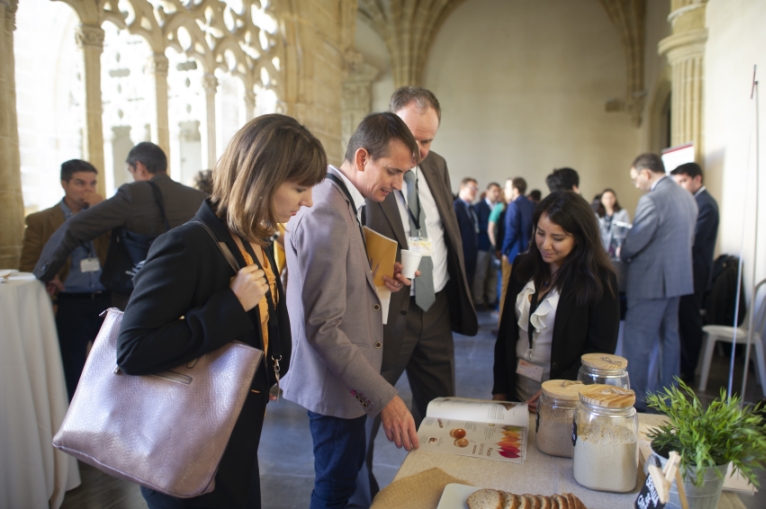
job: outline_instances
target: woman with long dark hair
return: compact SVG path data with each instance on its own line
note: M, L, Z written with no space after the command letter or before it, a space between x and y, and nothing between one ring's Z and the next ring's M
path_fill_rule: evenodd
M582 354L593 352L613 353L616 346L620 316L616 276L601 242L597 220L590 205L577 193L566 191L549 194L538 206L533 217L533 235L528 251L517 257L512 267L495 350L493 399L529 402L531 411L535 409L542 382L549 379L576 379Z

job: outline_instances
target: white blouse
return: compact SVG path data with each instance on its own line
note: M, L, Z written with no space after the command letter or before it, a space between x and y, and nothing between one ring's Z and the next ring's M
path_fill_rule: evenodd
M553 333L556 311L560 297L558 291L554 288L547 292L531 317L531 323L534 328L532 348L530 352L528 333L530 298L535 292L534 280L530 280L517 296L515 308L519 335L516 346L516 356L543 368L543 374L542 381L548 380L550 376L550 367ZM518 374L518 382L532 382L519 384L520 396L528 396L522 402L535 393L542 382L533 381Z

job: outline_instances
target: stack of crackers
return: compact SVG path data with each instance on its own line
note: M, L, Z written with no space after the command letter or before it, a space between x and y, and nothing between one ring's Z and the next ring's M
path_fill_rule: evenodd
M551 496L533 495L526 494L518 495L498 490L490 489L482 489L475 492L469 497L467 501L469 509L587 509L585 505L574 495L570 493L556 494Z

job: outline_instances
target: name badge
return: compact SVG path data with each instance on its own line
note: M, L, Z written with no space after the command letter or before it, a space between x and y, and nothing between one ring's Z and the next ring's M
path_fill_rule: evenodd
M99 259L95 257L91 258L86 258L81 260L80 265L80 269L82 273L95 272L101 270Z
M408 246L410 251L416 252L421 254L424 256L432 256L432 246L430 238L418 237L408 237Z
M536 365L523 359L519 359L516 374L526 377L537 382L541 382L543 377L544 367Z

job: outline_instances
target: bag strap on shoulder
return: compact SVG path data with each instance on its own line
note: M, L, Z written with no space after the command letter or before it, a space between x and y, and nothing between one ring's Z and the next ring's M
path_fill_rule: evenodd
M234 272L238 273L240 269L239 265L236 259L225 242L219 242L215 235L212 231L207 225L200 221L190 221L193 223L198 224L203 227L215 243L226 260Z
M169 231L170 227L168 219L165 211L164 200L161 191L159 187L154 181L148 180L147 182L152 189L153 194L156 202L159 206L165 229L165 232Z

